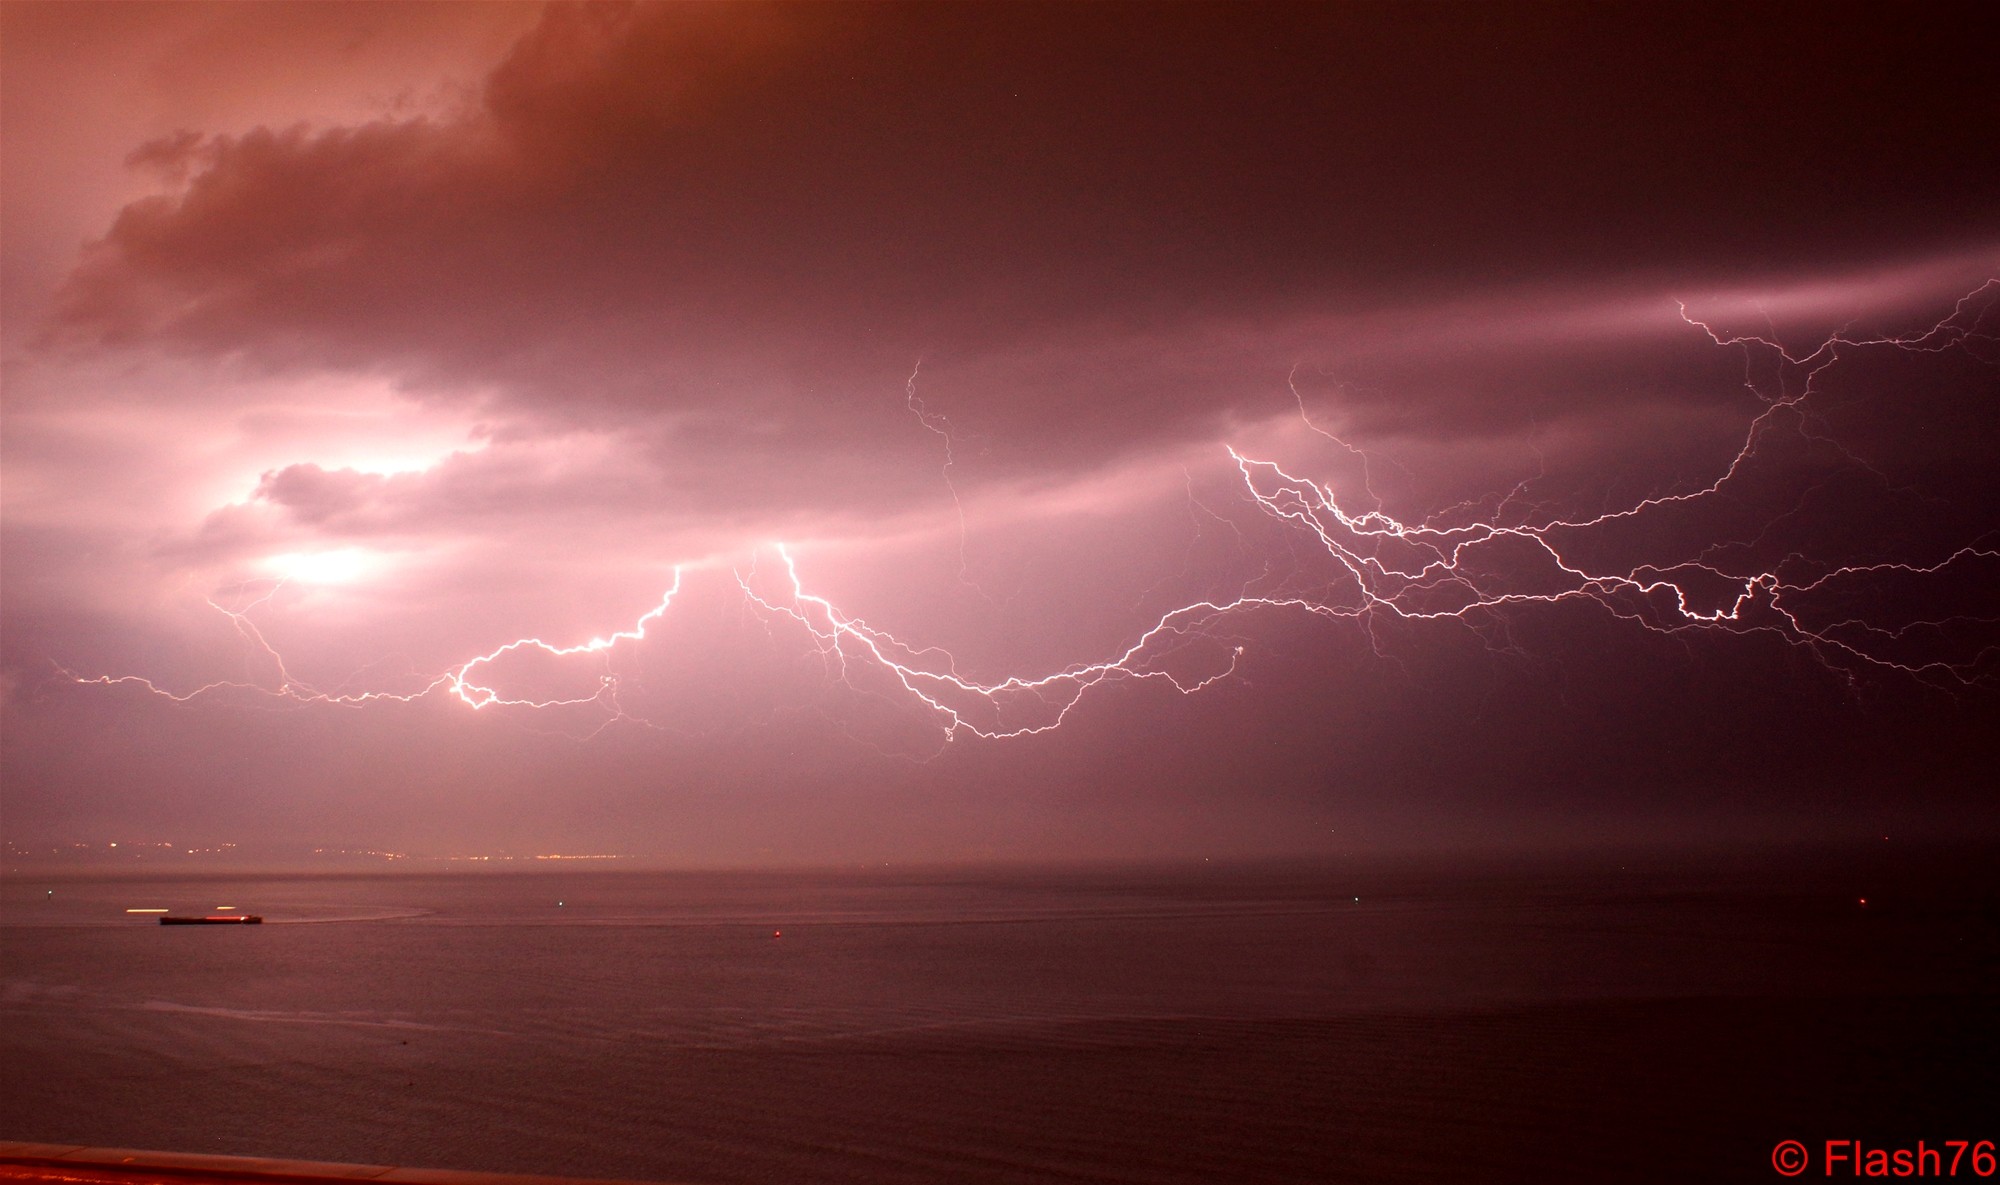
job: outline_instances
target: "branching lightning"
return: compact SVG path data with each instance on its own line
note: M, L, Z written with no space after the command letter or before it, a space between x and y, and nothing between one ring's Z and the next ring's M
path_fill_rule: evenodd
M131 684L179 703L234 692L301 705L362 706L375 701L411 702L439 693L450 696L474 711L496 706L541 709L590 705L605 713L598 729L618 719L633 720L619 704L620 678L608 669L598 676L596 688L591 695L556 698L509 696L474 675L515 652L532 651L554 658L607 654L620 643L644 641L649 626L667 612L681 589L683 570L676 566L671 584L658 603L626 629L563 647L535 637L518 638L472 658L428 681L414 692L324 690L292 675L279 651L270 645L249 614L275 597L285 582L276 581L260 596L240 609L231 609L212 598L207 603L226 618L268 666L273 677L266 681L218 680L178 693L137 675L87 677L70 674L77 683L108 685Z
M1086 691L1102 683L1130 679L1164 680L1183 693L1195 692L1233 673L1244 647L1233 645L1225 668L1202 676L1176 675L1159 664L1162 652L1194 639L1209 638L1206 627L1225 614L1248 606L1248 600L1222 604L1199 602L1173 610L1116 656L1037 677L1012 677L986 684L961 675L951 654L939 647L917 649L843 612L825 598L804 591L791 551L781 544L776 547L790 588L787 599L771 602L758 594L744 575L737 577L744 596L762 609L798 621L842 678L849 677L851 665L874 665L941 721L948 740L964 734L993 739L1033 735L1057 728ZM1020 724L1001 724L1022 704L1038 710L1039 720ZM1309 602L1297 601L1294 607L1311 608Z
M1844 357L1866 348L1931 353L1960 349L1987 363L2000 362L2000 339L1990 322L2000 280L1991 280L1959 300L1950 315L1909 336L1857 337L1841 331L1798 353L1769 336L1730 334L1680 309L1681 320L1719 346L1746 353L1746 385L1762 406L1744 427L1739 447L1704 485L1640 498L1589 515L1565 515L1531 503L1532 476L1496 499L1462 504L1412 522L1392 515L1368 483L1368 454L1313 421L1294 381L1290 388L1304 426L1362 460L1365 505L1345 506L1334 488L1224 445L1249 511L1261 516L1313 565L1310 578L1293 575L1275 588L1252 580L1234 597L1192 601L1164 612L1108 656L1040 674L982 678L966 673L950 651L907 641L810 590L791 546L774 546L779 575L764 579L753 565L735 574L740 596L782 634L794 627L837 682L899 700L947 740L1031 737L1058 728L1093 689L1120 682L1152 680L1189 695L1238 673L1248 645L1227 623L1250 614L1301 614L1375 631L1387 623L1450 622L1478 630L1503 629L1510 613L1568 604L1594 608L1638 629L1671 636L1717 632L1770 635L1843 672L1879 670L1949 688L1991 679L1996 657L1991 628L2000 617L1944 613L1925 620L1887 622L1843 609L1873 582L1983 577L1981 565L2000 564L1992 534L1921 559L1834 563L1794 552L1761 564L1745 540L1718 542L1636 564L1604 561L1605 541L1727 500L1778 434L1789 433L1866 467L1834 439L1814 407L1823 376ZM607 658L620 645L642 643L682 590L678 568L658 603L626 629L567 646L525 636L488 650L408 691L321 689L295 677L251 618L278 592L277 584L238 609L211 600L266 668L269 677L172 691L140 676L70 676L79 683L134 686L181 703L232 692L292 703L349 706L448 695L470 709L592 708L610 722L654 723L620 705L620 679ZM607 662L590 693L549 699L501 690L495 664L525 651L556 658L603 654ZM960 518L963 579L965 509L953 480L950 427L917 397L914 370L905 397L924 428L945 438L945 480ZM1917 634L1946 641L1913 658L1906 643ZM1759 383L1759 362L1776 376Z

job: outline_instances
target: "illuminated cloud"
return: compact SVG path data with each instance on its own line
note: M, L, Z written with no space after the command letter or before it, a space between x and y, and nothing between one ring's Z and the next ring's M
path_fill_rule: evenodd
M1841 331L1856 340L1917 332L1995 274L1993 190L1977 150L1993 104L1986 63L1956 35L1931 26L1738 16L1722 38L1677 12L1358 5L1313 9L474 5L8 10L6 651L12 706L39 739L11 752L41 826L116 780L60 756L93 713L154 712L128 685L87 707L53 673L139 674L172 691L227 684L226 706L440 690L351 724L437 738L425 792L459 806L477 794L448 770L505 725L594 738L596 767L595 802L654 801L665 769L701 768L707 785L809 785L835 799L882 778L997 787L1038 778L1101 813L1164 780L1223 817L1276 786L1242 844L1262 848L1323 802L1393 816L1394 786L1485 811L1567 779L1669 801L1681 786L1765 779L1796 804L1839 709L1857 676L1827 637L1894 657L1950 653L1954 702L1988 710L1974 595L1894 573L1818 594L1821 619L1699 643L1580 606L1418 636L1390 611L1320 629L1350 589L1318 539L1256 499L1230 449L1292 475L1291 513L1316 499L1407 526L1461 520L1534 527L1709 488L1773 401L1824 391L1759 442L1754 470L1702 506L1597 534L1577 567L1627 576L1666 558L1709 615L1755 574L1897 563L1924 568L1993 543L1990 305L1978 304L1949 352L1854 347L1823 372L1783 360ZM1114 659L1178 606L1277 596L1320 607L1207 622L1157 668L1203 696L1161 699L1162 679L1113 679L1065 729L973 769L955 752L933 774L885 776L872 754L935 754L937 728L805 596L922 650L944 644L981 689ZM527 698L539 679L576 712L434 715L478 657L519 637L544 640L485 663L498 699ZM1738 739L1686 756L1677 729L1720 730L1712 702L1782 688L1737 717L1745 736L1792 730L1767 756ZM272 776L286 802L331 794L344 766ZM1469 717L1486 740L1545 730L1481 768L1453 730ZM643 639L592 649L656 608L680 572L682 591ZM1507 588L1497 545L1480 553L1479 588ZM1887 740L1853 768L1895 767Z

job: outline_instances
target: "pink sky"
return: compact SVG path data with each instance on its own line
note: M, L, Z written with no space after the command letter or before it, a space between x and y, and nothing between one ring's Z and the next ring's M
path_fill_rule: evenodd
M1996 253L1984 65L1944 33L1794 28L1776 8L1716 42L1671 17L1580 8L1099 9L276 4L5 7L5 807L35 840L147 834L426 846L613 846L691 862L1352 851L1374 846L1725 833L1808 818L1828 834L1993 815L1970 771L1994 705L1991 625ZM1403 526L1535 528L1477 551L1443 588L1392 591L1373 613L1293 510L1313 499ZM1231 449L1308 483L1261 505ZM1705 622L1763 573L1786 588L1730 622ZM1575 573L1672 582L1670 592L1591 587ZM1085 673L1038 689L980 690L1070 669Z

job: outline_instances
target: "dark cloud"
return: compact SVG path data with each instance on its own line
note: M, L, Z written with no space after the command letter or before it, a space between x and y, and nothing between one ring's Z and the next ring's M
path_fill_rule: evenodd
M390 370L419 391L469 391L539 415L584 420L697 412L731 431L778 418L823 435L876 434L916 358L928 359L945 405L998 431L1057 448L1210 431L1222 407L1267 401L1273 371L1330 342L1271 342L1256 323L1547 277L1777 272L1959 243L1994 214L1991 188L1967 184L1995 101L1980 58L1942 22L1858 22L1859 8L1774 9L1747 23L1725 8L1402 6L1270 7L556 7L517 45L464 116L161 141L134 157L189 177L182 190L128 206L65 289L61 326L104 341L164 340L207 353L246 351L269 364ZM1224 368L1159 348L1225 313L1251 334ZM1463 406L1508 407L1524 379L1469 380L1458 368ZM1363 365L1354 379L1423 406L1439 396L1404 375ZM1604 386L1590 366L1537 386Z

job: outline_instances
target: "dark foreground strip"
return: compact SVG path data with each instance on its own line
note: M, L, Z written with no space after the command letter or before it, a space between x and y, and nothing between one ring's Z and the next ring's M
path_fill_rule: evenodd
M320 1162L0 1141L0 1182L73 1182L91 1185L254 1185L258 1183L304 1183L367 1180L415 1185L642 1185L597 1179L489 1173Z

